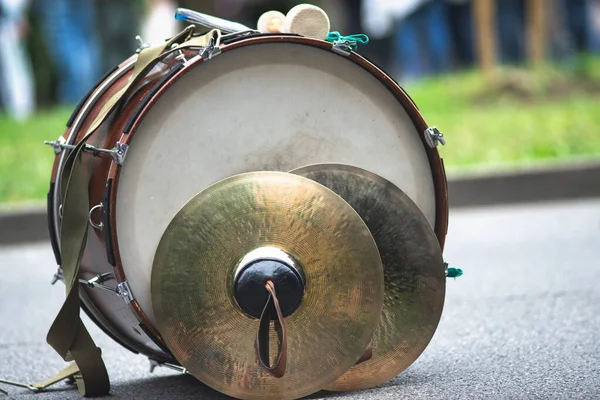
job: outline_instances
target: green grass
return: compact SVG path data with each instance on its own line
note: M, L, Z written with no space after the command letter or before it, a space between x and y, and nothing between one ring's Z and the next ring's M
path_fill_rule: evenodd
M571 162L579 159L600 158L600 100L599 79L588 77L580 81L555 70L542 70L536 75L506 70L499 78L499 83L490 85L478 74L472 73L436 78L406 86L405 88L417 104L428 124L437 126L445 135L448 144L439 150L450 172L474 169L504 169L550 162Z
M12 202L44 200L48 191L54 154L52 148L43 144L44 140L55 140L64 132L66 123L72 111L63 109L50 112L41 112L31 119L24 122L17 122L0 114L0 202Z
M417 104L429 125L437 125L445 135L448 144L440 150L450 174L475 169L504 169L551 162L571 162L579 159L600 158L600 59L590 59L579 63L569 71L546 67L530 72L503 70L494 84L489 84L479 75L473 72L425 80L405 87ZM43 145L43 140L55 140L63 131L71 110L61 109L40 113L22 124L0 115L0 202L43 201L46 196L54 154L50 147Z

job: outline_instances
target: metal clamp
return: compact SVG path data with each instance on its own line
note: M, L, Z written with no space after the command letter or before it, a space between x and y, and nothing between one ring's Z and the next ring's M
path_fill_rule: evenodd
M440 143L444 146L446 145L446 142L443 135L439 130L437 127L430 127L425 130L424 135L425 140L430 147L433 148L437 147Z
M120 165L124 163L125 159L129 146L123 143L117 142L115 147L111 149L106 149L86 144L82 151L86 152L91 153L95 155L102 153L110 155L114 162ZM55 141L45 141L44 144L51 146L54 150L55 154L59 154L64 150L71 150L75 148L75 145L66 144L64 137L60 137Z
M348 56L351 54L352 50L352 46L356 46L357 42L355 42L347 40L337 40L333 42L333 44L331 50L338 54L342 55L343 56Z
M90 225L96 229L102 231L103 229L103 222L101 222L97 224L92 220L92 215L95 210L102 210L103 208L103 203L101 203L91 208L88 215L88 220Z

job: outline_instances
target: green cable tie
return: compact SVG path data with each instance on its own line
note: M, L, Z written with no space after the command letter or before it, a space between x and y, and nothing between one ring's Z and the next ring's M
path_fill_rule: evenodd
M333 31L328 33L326 40L330 42L343 41L347 41L354 52L358 47L358 43L363 44L367 44L369 41L369 37L365 34L355 34L347 36L343 36L337 31Z
M446 273L447 278L453 278L455 279L463 275L463 270L459 268L453 268L451 267L447 269L447 275Z

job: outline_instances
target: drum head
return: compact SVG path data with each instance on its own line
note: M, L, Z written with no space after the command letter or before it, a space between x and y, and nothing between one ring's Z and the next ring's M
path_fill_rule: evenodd
M150 279L154 255L164 231L177 212L196 194L216 182L232 175L254 171L289 171L308 164L339 163L357 166L389 180L402 190L416 203L431 225L435 226L436 199L431 168L420 136L406 111L388 88L366 69L328 50L297 43L260 43L224 52L210 61L199 64L181 77L159 98L139 125L119 177L116 207L116 217L119 251L124 270L136 300L151 322L155 324L150 292Z

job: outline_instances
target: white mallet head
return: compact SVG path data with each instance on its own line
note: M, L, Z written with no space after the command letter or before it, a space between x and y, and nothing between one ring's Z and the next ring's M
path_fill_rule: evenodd
M262 33L283 33L283 29L285 18L286 18L284 14L278 11L267 11L261 15L258 21L257 26L257 30Z
M330 21L328 16L324 10L316 6L308 4L300 4L291 9L286 16L283 29L285 33L292 33L307 37L321 40L325 40L330 29Z

